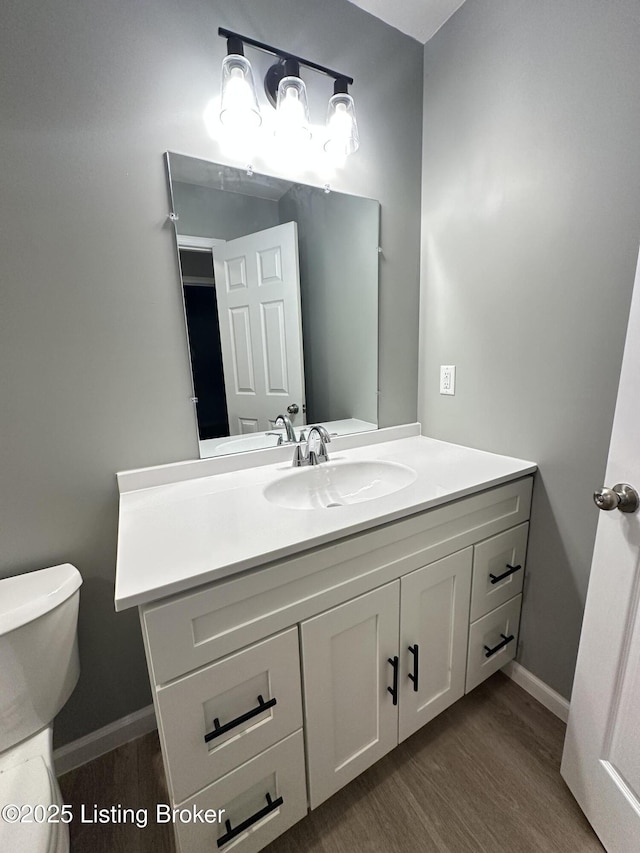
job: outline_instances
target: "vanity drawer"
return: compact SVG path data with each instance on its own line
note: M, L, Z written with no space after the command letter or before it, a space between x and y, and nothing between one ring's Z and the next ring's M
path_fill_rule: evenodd
M157 690L156 701L163 744L163 750L175 802L180 802L213 781L218 779L302 726L299 650L297 626L230 656Z
M232 849L242 853L256 853L307 814L307 803L303 732L298 731L241 766L181 805L181 809L225 809L221 823L191 823L176 821L175 828L179 853L210 853Z
M465 693L469 692L483 681L514 658L517 646L522 595L518 595L495 610L470 625Z
M470 618L472 622L501 605L522 591L528 531L529 523L524 523L482 542L474 547L473 575Z

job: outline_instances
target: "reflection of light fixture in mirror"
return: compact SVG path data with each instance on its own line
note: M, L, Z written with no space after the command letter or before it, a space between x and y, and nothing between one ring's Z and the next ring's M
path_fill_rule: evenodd
M329 154L344 156L357 151L359 143L353 98L347 93L348 86L354 83L352 78L328 68L290 53L219 27L218 34L228 40L228 55L223 62L223 84L220 120L225 125L232 123L240 130L253 129L262 122L250 66L243 54L243 47L248 45L277 57L278 61L268 69L264 81L266 97L276 109L275 136L283 150L292 151L297 148L300 152L311 137L310 122L306 86L300 75L301 65L331 77L335 81L334 93L329 102L329 111L327 121L328 137L324 147ZM229 100L234 105L227 107L227 86L232 91L237 90L240 94Z
M299 63L291 58L284 61L284 75L278 83L276 110L277 110L275 135L278 139L288 145L303 143L311 138L311 132L309 126L309 114L305 82L299 77Z
M334 93L329 102L327 118L327 138L324 148L330 153L341 156L346 156L355 152L359 146L359 139L353 97L347 93L347 81L338 79L334 85Z
M228 54L223 61L222 70L221 102L220 109L220 121L228 129L235 132L245 132L253 130L261 124L262 118L259 110L252 70L249 61L244 57L242 41L231 36L228 40Z

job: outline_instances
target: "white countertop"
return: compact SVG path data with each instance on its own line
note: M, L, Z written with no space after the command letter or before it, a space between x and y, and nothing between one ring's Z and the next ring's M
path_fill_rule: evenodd
M458 446L417 435L395 439L395 435L406 434L407 428L394 428L371 434L364 446L342 449L338 438L328 446L331 464L342 461L381 460L408 465L418 474L413 484L374 500L326 509L287 509L269 502L262 493L265 486L284 475L291 476L292 448L280 448L279 462L262 464L256 456L254 466L223 472L197 477L192 462L185 480L176 479L176 466L169 466L172 482L136 488L145 480L139 473L118 475L121 488L115 602L118 611L187 590L348 535L422 511L535 472L535 463ZM210 459L195 465L206 466Z

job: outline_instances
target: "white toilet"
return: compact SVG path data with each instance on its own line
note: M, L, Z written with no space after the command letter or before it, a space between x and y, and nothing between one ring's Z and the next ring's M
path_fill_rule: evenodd
M69 833L67 824L46 821L63 803L53 766L52 747L52 720L68 699L78 680L79 668L76 630L81 576L72 564L64 564L0 581L0 851L15 853L66 853L69 849ZM9 822L2 815L2 808L9 805L24 806L23 815L33 822Z

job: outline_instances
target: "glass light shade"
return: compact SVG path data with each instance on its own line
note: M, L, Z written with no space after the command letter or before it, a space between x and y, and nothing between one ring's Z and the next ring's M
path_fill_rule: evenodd
M355 152L359 146L359 139L353 97L347 93L339 93L332 96L329 101L327 120L327 129L328 137L324 147L327 152L335 155L346 156Z
M299 143L308 141L312 135L309 126L309 114L306 87L302 79L296 76L288 76L282 78L278 86L276 110L276 127L275 132L278 139L287 143Z
M220 121L228 129L239 132L255 130L261 123L262 119L259 109L251 65L243 55L230 54L223 60L222 71Z

